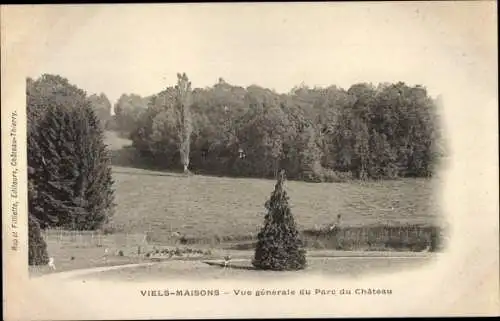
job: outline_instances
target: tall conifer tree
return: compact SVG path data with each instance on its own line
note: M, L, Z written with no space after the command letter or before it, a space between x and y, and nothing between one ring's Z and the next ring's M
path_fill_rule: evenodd
M286 179L284 169L279 174L275 189L270 198L266 203L267 212L264 225L258 236L258 240L253 263L256 268L266 270L298 270L306 268L305 250L288 203L288 198L284 184Z

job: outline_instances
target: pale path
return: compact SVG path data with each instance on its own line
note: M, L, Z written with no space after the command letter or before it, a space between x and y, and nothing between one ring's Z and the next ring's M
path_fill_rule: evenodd
M151 266L161 264L167 264L175 260L170 261L168 260L163 260L161 261L140 263L126 264L88 268L44 274L31 277L34 279L42 279L47 280L54 279L61 280L74 278L91 274L115 270L131 268ZM388 255L384 256L368 255L350 255L342 256L320 255L311 255L310 259L319 259L323 258L326 259L341 260L346 259L350 260L353 259L371 259L375 258L396 259L400 258L411 259L416 259L428 256L423 253L413 253L413 255L407 255L397 253L400 255ZM220 259L209 259L207 260L194 260L194 262L204 263L205 262L224 262ZM247 259L237 258L230 261L234 262L247 261Z
M68 279L89 274L102 272L120 269L125 268L131 268L136 267L149 266L161 263L163 262L148 262L146 263L142 263L126 264L111 266L106 266L91 268L80 269L61 272L55 272L31 277L34 279L54 279L52 278L59 279Z

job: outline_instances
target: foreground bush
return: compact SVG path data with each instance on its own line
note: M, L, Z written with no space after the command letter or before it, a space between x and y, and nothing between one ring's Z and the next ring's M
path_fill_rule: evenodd
M268 212L265 218L265 223L263 228L259 233L253 264L256 268L266 270L298 270L306 268L305 250L290 209L288 202L288 197L284 188L284 170L279 175L275 189L266 205Z
M29 211L40 223L41 228L56 227L77 230L94 230L106 222L112 214L113 198L110 158L104 140L103 129L84 91L71 84L60 76L44 75L35 81L28 79L27 86L28 146L28 179L30 184L29 203Z
M40 227L36 219L31 215L29 215L28 231L29 235L28 250L28 257L29 265L44 265L48 264L48 258L47 247L46 243L43 238L40 231Z

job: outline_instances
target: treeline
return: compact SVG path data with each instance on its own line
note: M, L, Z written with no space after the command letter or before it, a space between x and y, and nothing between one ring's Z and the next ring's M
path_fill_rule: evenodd
M400 177L428 177L432 175L442 148L436 99L431 98L423 86L409 86L402 82L381 84L377 86L365 83L355 84L347 90L334 86L323 88L296 87L287 94L279 94L272 90L253 85L246 88L232 85L221 79L211 88L195 88L190 91L190 103L192 122L192 132L190 138L190 166L195 172L234 176L263 177L273 177L278 169L285 169L288 177L292 179L321 182L341 180L345 178L366 179L388 179ZM128 124L120 130L129 129L133 145L146 163L168 169L175 169L181 167L178 111L176 107L176 86L171 86L154 96L143 98L136 95L122 96L115 106L117 112L116 119L127 119Z

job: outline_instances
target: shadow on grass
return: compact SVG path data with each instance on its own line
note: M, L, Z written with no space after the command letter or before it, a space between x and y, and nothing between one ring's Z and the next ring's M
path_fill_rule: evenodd
M240 265L230 264L227 266L224 265L224 263L214 262L207 261L203 261L203 263L204 263L211 266L218 266L222 268L226 268L242 270L258 270L258 269L252 266L246 265Z
M137 172L135 172L123 171L114 169L113 172L113 173L125 175L142 176L160 176L178 177L183 175L180 173L156 172L158 173Z
M141 157L137 151L133 146L129 145L118 149L110 150L111 162L112 166L126 168L153 171L157 173L149 173L133 172L114 170L115 173L130 175L159 176L179 176L185 175L180 165L179 161L174 158L169 160L154 159L150 159L146 157ZM219 169L213 169L191 168L192 174L195 175L224 178L243 178L266 179L275 179L272 177L268 177L264 178L257 175L233 175L226 173L221 173Z
M131 175L144 176L174 176L185 175L181 169L166 169L163 167L153 164L138 156L136 151L134 147L130 146L127 146L120 149L111 151L111 162L112 166L117 167L135 169L143 170L148 171L154 171L155 173L142 172L138 172L122 170L113 169L113 172L119 174Z
M113 171L116 173L129 175L168 176L185 175L179 161L174 156L170 159L153 159L146 157L141 157L133 145L128 145L118 149L110 150L111 162L112 166L135 169L145 170L164 173L164 175L152 173L141 173L121 171ZM197 166L195 163L191 163L190 169L194 175L222 178L245 179L262 179L274 181L275 175L264 175L239 172L230 172L226 167L216 166L213 168L208 168L212 165ZM306 183L315 184L319 182L308 182L292 177L287 177L291 181L300 181Z

